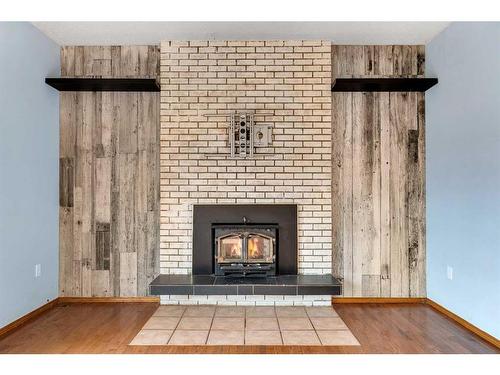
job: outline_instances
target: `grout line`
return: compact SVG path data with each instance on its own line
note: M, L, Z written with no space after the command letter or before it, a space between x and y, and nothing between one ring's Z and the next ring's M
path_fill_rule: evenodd
M211 323L209 328L208 331L207 336L205 341L205 345L208 345L208 339L210 335L215 317L217 305L215 305L214 311L212 317Z
M247 322L247 315L246 317L247 312L247 308L245 306L244 308L244 322L243 339L243 345L246 345L246 340Z
M323 342L322 342L320 337L311 319L311 318L307 312L307 311L306 309L306 314L307 314L308 318L311 325L312 326L318 340L321 346L323 346Z
M280 323L278 317L276 309L276 305L273 306L275 314L275 318L276 318L279 330L281 341L283 346L284 345L285 345L283 337Z
M168 345L169 344L181 321L184 316L185 313L187 309L187 307L185 307L184 311L182 313L176 326L172 331L172 333L169 339L166 344ZM179 306L183 306L181 305L176 305Z

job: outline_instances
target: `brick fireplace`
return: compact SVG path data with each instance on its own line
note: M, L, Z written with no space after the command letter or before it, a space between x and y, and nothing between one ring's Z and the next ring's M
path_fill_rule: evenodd
M300 274L331 274L332 263L331 213L331 43L326 41L166 41L161 44L161 70L160 191L160 273L165 274L190 274L192 268L193 204L298 204L298 269ZM257 149L253 159L230 159L228 143L227 114L233 111L255 111L256 122L272 126L273 138L270 147Z
M160 274L192 275L193 262L193 205L207 205L293 204L297 206L297 262L298 274L322 275L332 273L331 205L331 43L327 41L166 41L161 44L161 102L160 157ZM254 112L255 123L269 126L272 130L272 139L268 147L256 148L253 158L231 158L228 137L228 115L233 111Z

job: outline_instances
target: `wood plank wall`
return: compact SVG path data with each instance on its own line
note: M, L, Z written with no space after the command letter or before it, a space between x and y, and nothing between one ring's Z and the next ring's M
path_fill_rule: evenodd
M333 218L333 274L344 279L344 296L387 297L422 297L426 295L425 280L425 148L424 95L420 93L385 93L333 93L332 119L333 131L332 159L333 163L332 185ZM424 75L424 46L332 46L332 79L339 77L419 77Z
M60 296L129 296L146 295L149 282L159 273L159 93L85 92L61 92L60 100ZM159 46L96 46L88 47L72 46L61 48L61 76L72 77L159 77Z

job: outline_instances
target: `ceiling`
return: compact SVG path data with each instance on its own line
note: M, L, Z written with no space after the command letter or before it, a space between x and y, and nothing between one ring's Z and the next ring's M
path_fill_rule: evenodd
M92 45L157 44L163 40L224 40L319 39L330 40L335 44L426 44L450 24L447 22L32 22L36 27L60 45Z

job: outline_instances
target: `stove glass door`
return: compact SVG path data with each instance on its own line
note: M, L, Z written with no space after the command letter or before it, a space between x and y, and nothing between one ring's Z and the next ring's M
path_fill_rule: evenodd
M231 234L226 236L218 238L218 263L228 263L239 262L243 261L243 252L242 239L239 235L235 234Z
M258 234L254 234L250 233L247 238L247 261L257 263L273 263L274 259L273 248L273 239L269 237Z

